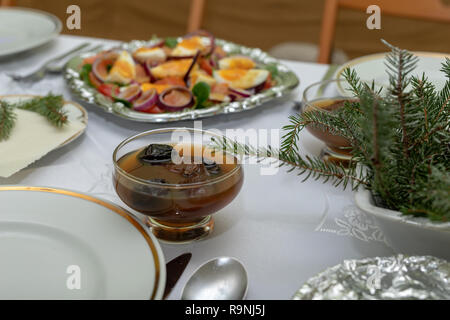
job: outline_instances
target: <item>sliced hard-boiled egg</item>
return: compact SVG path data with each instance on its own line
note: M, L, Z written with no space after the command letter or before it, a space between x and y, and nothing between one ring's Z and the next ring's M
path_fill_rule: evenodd
M216 79L210 76L205 72L203 70L199 69L198 71L194 72L191 73L190 78L190 84L192 88L196 83L203 82L207 83L208 85L212 86L217 82Z
M166 55L165 51L161 48L157 47L151 48L148 48L142 47L133 52L136 59L143 62L148 60L160 62L166 60Z
M178 60L172 60L161 64L151 69L151 74L155 77L159 79L167 77L184 77L189 69L192 63L193 59L182 59ZM191 71L194 71L199 68L196 64Z
M210 100L223 102L227 102L231 101L231 99L229 95L229 88L228 84L224 83L217 83L213 85L212 84L209 98Z
M131 55L126 51L122 51L117 59L114 63L105 81L120 83L121 84L127 84L131 82L135 78L136 74L136 70L135 63Z
M258 86L266 81L269 75L269 71L260 69L252 69L248 70L244 69L225 69L214 71L214 78L219 82L223 83L227 83L230 87L238 89L247 89Z
M219 60L218 64L220 69L252 69L256 66L255 62L251 59L247 57L243 56L232 56L230 57L224 58Z
M144 91L150 90L151 89L155 89L157 92L159 94L165 90L169 88L174 85L168 84L159 84L147 83L143 83L141 86L141 90Z
M217 93L211 92L209 96L209 99L213 101L228 102L232 101L231 100L231 98L227 95L221 93Z
M197 36L187 38L178 43L176 47L172 50L171 55L172 56L177 57L190 56L194 56L199 50L201 51L205 49L209 44L210 46L210 41L209 39Z

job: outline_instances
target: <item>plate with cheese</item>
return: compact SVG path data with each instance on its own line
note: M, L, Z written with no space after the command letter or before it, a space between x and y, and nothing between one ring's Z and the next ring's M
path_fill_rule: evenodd
M52 124L47 117L42 115L39 110L27 110L27 106L23 108L15 106L23 106L25 102L36 101L43 97L28 95L2 95L0 100L2 107L8 105L12 109L10 113L13 113L14 121L14 125L7 136L0 140L0 177L7 178L32 164L40 159L50 152L65 146L74 141L83 134L87 126L88 120L88 115L86 110L82 106L77 103L63 100L60 111L64 119L64 123L59 126ZM62 99L62 97L52 96L56 99ZM38 104L36 108L41 108ZM6 114L2 113L3 118Z

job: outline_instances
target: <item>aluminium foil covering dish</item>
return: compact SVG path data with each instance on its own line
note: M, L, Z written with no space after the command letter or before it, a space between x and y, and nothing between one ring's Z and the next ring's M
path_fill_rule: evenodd
M308 280L293 296L293 300L326 300L330 299L355 300L364 300L381 299L385 300L416 299L446 299L450 299L450 265L448 261L429 256L414 256L396 255L398 256L369 258L358 260L346 260L342 263L326 270Z

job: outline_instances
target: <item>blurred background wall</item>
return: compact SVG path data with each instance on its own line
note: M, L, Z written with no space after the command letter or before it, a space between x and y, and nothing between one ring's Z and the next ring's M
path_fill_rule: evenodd
M202 28L210 31L218 37L239 43L268 50L279 43L297 41L307 43L318 44L324 0L207 0ZM17 0L16 5L44 10L56 14L65 24L67 5L76 4L80 6L82 13L82 30L64 30L65 34L82 35L124 40L141 39L148 39L154 34L165 36L181 35L185 33L189 11L190 0L21 0ZM381 13L381 30L367 30L365 21L369 15L364 12L358 12L340 8L336 29L335 48L342 49L349 58L386 50L379 40L383 38L396 45L405 49L444 52L450 52L450 24L422 21L386 16ZM450 0L443 0L444 4L450 5Z

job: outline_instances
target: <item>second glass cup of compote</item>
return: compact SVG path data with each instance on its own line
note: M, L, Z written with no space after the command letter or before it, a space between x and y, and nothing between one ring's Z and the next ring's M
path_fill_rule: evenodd
M313 110L321 112L328 112L333 113L347 102L355 102L358 100L348 92L348 86L346 80L328 80L315 83L305 89L303 94L302 113ZM321 152L322 159L329 161L338 162L344 165L348 164L348 161L352 158L350 142L344 137L330 133L327 129L323 129L319 127L307 126L307 130L317 138L324 142L325 146Z
M135 135L125 140L118 145L113 154L114 169L113 180L116 191L123 202L136 211L146 216L147 223L156 237L164 241L178 243L185 243L205 237L213 231L214 221L211 215L229 204L238 195L243 183L243 170L235 157L222 151L217 151L210 147L212 139L221 137L211 132L189 128L165 128L152 130Z

